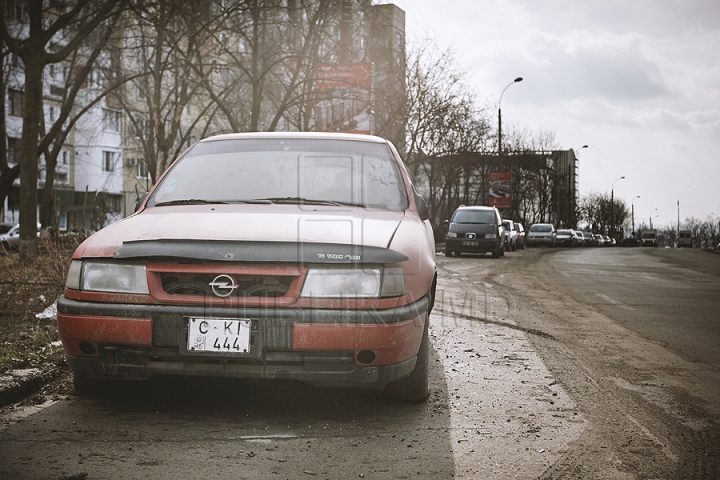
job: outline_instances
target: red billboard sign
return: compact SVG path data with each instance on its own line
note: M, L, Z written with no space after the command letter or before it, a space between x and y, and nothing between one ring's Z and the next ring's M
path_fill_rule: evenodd
M316 67L314 84L318 92L313 115L313 130L318 131L348 132L357 133L372 133L373 127L372 89L373 81L373 65L369 63L357 63L353 64L321 64Z
M356 63L354 64L321 64L317 66L315 78L315 85L322 93L328 89L357 87L370 88L372 80L372 65L369 63Z
M511 209L511 176L510 172L491 172L489 175L489 184L488 197L489 205L497 207L499 209Z

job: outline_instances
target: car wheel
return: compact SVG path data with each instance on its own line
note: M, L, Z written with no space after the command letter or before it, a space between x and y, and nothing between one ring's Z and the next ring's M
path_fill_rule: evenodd
M421 402L426 400L429 396L429 337L428 333L429 325L429 313L426 318L420 349L418 353L415 367L412 373L408 376L389 384L385 388L384 393L392 399L407 402Z
M448 257L452 257L453 256L453 252L450 250L446 249L445 251L445 255Z

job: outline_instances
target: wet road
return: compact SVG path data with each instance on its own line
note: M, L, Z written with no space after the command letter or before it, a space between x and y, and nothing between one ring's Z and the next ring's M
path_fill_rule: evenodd
M689 360L701 362L720 368L720 255L695 249L616 248L612 249L581 249L558 251L540 269L541 279L566 291L581 303L598 310L620 324L652 340L660 342Z

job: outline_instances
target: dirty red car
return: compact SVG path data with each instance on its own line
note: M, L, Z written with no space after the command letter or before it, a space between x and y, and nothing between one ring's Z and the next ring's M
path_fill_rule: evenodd
M222 134L198 142L173 163L138 206L136 213L92 235L74 252L63 296L58 302L58 326L78 392L90 391L104 380L142 380L157 375L201 376L299 380L310 384L378 388L396 398L420 402L428 397L428 318L433 306L436 278L433 237L426 207L392 143L375 136L312 133Z

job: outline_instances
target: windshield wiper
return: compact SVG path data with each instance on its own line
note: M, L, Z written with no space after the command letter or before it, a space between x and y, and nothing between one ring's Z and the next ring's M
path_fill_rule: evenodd
M284 204L295 204L318 205L341 206L348 206L365 207L365 205L360 203L344 202L329 200L310 199L301 197L272 197L263 199L273 203Z
M214 204L224 204L227 202L217 201L211 201L200 199L178 199L180 200L175 200L157 203L152 206L159 206L182 205L191 205Z

